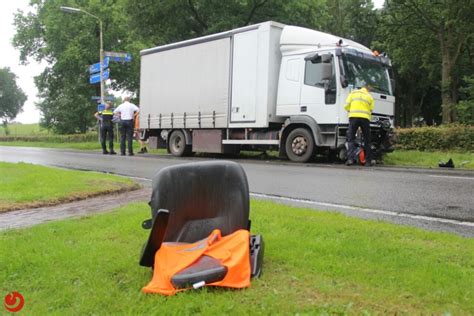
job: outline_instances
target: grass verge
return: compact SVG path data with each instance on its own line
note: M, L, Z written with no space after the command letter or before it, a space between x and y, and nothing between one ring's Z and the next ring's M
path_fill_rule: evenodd
M90 142L77 142L65 143L43 142L37 142L15 141L10 142L0 142L0 146L26 147L54 148L63 149L83 150L87 150L102 151L101 145L98 141ZM149 153L158 154L167 154L166 149L149 149ZM135 140L133 143L134 152L137 154L140 148L138 143ZM120 153L120 142L114 142L114 150L118 153ZM108 142L107 144L107 150L108 148Z
M428 168L439 168L438 165L440 161L447 162L451 158L454 162L455 168L474 169L474 153L441 152L423 152L411 150L397 150L384 156L384 165L409 166Z
M38 135L46 135L51 133L48 130L41 127L40 127L39 123L27 124L15 123L11 123L7 125L7 129L9 133L9 135L14 136L24 136L29 135L27 136ZM0 136L3 136L7 134L5 128L2 123L2 125L0 125Z
M177 315L200 314L266 315L285 314L474 314L474 240L443 233L428 232L413 228L347 217L343 215L296 208L264 201L251 201L252 232L262 233L266 242L263 277L253 281L250 289L234 290L206 288L200 290L184 292L172 297L142 294L140 290L151 278L151 270L137 266L138 256L148 233L140 228L141 221L149 216L149 208L145 203L133 204L110 213L41 225L29 229L13 230L0 233L1 281L1 293L19 291L25 298L24 314L144 314Z
M101 146L99 142L92 142L64 143L42 142L37 142L15 141L7 142L0 142L0 146L24 147L29 147L52 148L69 149L84 150L101 150Z
M57 204L82 199L107 193L120 192L131 190L138 188L138 184L129 179L112 175L107 175L94 172L76 171L41 166L23 163L14 164L10 163L0 162L0 171L1 175L0 180L0 212L25 208L30 208Z

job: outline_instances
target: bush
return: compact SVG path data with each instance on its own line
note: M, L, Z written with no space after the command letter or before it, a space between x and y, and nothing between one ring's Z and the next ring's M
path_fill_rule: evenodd
M474 126L470 125L445 125L447 126L435 127L424 127L396 129L397 143L396 147L399 149L408 150L431 151L466 151L470 152L473 151L474 145Z
M0 142L11 142L15 141L32 142L37 142L60 143L76 143L98 141L98 136L96 132L89 132L91 133L82 134L60 135L44 135L22 136L0 136Z

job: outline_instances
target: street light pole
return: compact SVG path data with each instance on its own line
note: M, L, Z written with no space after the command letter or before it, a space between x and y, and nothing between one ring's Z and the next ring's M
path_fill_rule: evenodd
M69 13L83 13L95 18L99 21L100 33L100 54L99 58L100 68L100 100L101 104L104 104L104 92L103 71L104 54L103 49L103 25L102 20L98 17L82 9L78 8L69 7L61 6L60 9L61 11Z
M103 45L103 37L102 26L102 22L99 18L100 34L100 55L99 59L100 63L100 100L101 104L105 104L104 99L104 90L103 71L104 60Z

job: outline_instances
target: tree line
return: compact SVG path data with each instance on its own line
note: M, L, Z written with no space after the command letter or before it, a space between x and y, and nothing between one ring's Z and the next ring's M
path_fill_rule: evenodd
M385 51L392 60L396 85L396 124L402 126L417 124L446 124L456 122L473 124L474 115L474 2L470 0L387 0L382 9L375 9L371 0L143 0L31 0L31 13L18 11L15 16L16 35L13 40L14 46L21 51L21 62L26 64L31 59L47 62L48 66L35 80L39 93L40 100L37 105L42 113L42 124L59 133L83 132L95 123L92 114L97 107L90 96L99 95L98 86L90 86L88 67L99 60L99 29L96 20L85 14L68 14L59 10L60 6L78 7L103 19L104 49L108 51L124 51L133 53L132 63L115 63L111 65L111 88L139 92L139 51L143 49L223 31L270 20L311 28L354 40L380 52Z

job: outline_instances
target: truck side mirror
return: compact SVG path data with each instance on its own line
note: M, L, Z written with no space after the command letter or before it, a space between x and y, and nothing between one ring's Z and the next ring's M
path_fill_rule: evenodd
M327 54L325 54L321 55L321 62L324 63L331 63L332 59L332 55L329 53Z
M329 81L331 80L333 75L332 72L332 64L330 63L322 63L321 66L321 80L324 81Z
M395 93L395 90L396 84L394 79L390 79L390 84L392 89L392 93Z

